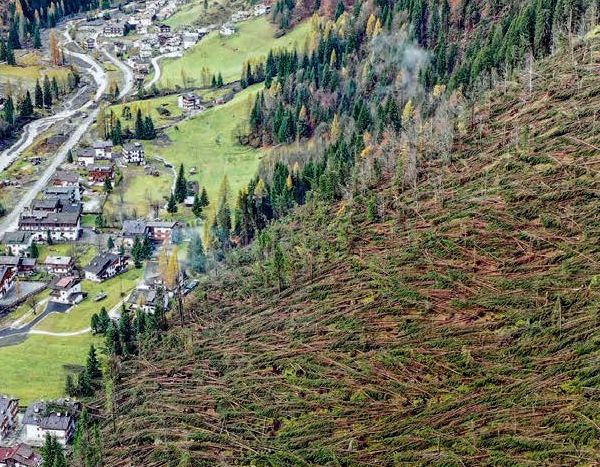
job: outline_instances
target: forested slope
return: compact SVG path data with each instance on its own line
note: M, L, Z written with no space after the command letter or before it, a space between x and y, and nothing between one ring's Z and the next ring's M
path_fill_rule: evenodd
M438 465L591 464L600 462L599 435L598 359L599 255L600 131L597 105L600 86L598 41L582 41L501 87L458 122L453 147L447 157L420 157L416 175L387 168L385 152L404 150L383 145L382 153L368 151L357 158L354 181L335 202L316 195L262 232L251 247L231 252L225 268L202 284L200 292L186 304L183 328L176 321L157 347L123 364L111 394L116 414L104 414L105 465L210 465L219 464L296 465L373 465L420 464Z

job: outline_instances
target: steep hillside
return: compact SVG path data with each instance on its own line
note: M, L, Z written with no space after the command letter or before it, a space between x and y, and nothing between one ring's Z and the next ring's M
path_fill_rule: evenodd
M221 464L292 465L372 465L419 464L439 465L590 464L600 462L599 334L598 330L600 227L600 130L597 105L600 86L598 41L543 62L517 85L509 83L474 110L455 143L451 160L423 160L416 188L402 191L384 169L374 188L332 205L313 200L264 232L251 250L236 251L227 268L203 284L197 297L187 302L184 327L171 329L157 349L124 364L114 392L116 417L106 416L104 435L106 465L210 465Z

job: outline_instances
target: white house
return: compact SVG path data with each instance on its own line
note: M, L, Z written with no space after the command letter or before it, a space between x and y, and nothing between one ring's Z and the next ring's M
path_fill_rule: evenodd
M110 23L112 24L108 24L103 28L102 32L103 36L111 38L123 36L124 28L122 25L114 24L116 23Z
M133 164L142 165L145 163L145 153L144 146L139 142L135 142L131 143L127 143L123 145L123 157L125 161L129 164Z
M51 293L51 301L60 303L73 305L82 301L84 297L81 287L81 281L78 277L72 276L66 276L60 278L51 285L52 292Z
M70 274L73 270L75 266L75 262L73 257L69 256L47 256L44 265L45 269L51 274L62 275Z
M19 220L19 230L33 232L35 241L46 241L49 234L53 240L59 242L66 241L77 241L81 232L80 222L81 212L60 212L32 211L21 213Z
M26 430L25 434L28 442L32 444L41 446L45 441L47 434L53 436L63 447L69 442L74 434L75 428L75 418L72 411L75 405L71 404L61 404L65 408L60 407L61 403L52 404L52 407L45 402L37 402L29 406L26 411L23 418L22 423Z
M28 254L30 248L33 241L33 236L31 232L23 231L16 231L12 232L6 232L2 240L5 246L5 253L8 254L18 256L24 256Z
M93 148L95 155L95 159L112 159L112 150L113 146L112 142L108 140L103 141L99 140L93 143Z
M80 151L79 152L77 158L79 164L83 166L89 166L95 164L96 154L95 150L91 149L85 149Z
M108 252L100 254L93 259L88 266L84 268L85 278L97 282L101 282L117 275L126 269L126 261L124 257Z
M197 110L201 108L201 97L194 93L186 93L178 96L178 107L185 111L189 112L193 110Z

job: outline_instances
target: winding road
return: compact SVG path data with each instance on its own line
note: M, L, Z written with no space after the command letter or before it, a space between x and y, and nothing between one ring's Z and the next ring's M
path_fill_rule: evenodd
M147 83L144 87L144 89L148 90L156 83L160 80L161 76L161 69L159 65L159 60L166 58L172 58L182 56L181 52L169 52L150 59L154 69L154 75L151 81Z

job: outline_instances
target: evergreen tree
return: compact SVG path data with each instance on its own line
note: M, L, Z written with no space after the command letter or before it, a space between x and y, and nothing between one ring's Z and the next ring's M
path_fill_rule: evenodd
M119 335L119 331L116 325L111 321L107 329L105 343L107 351L112 355L117 356L122 356L123 352Z
M135 138L138 139L145 139L145 127L144 122L141 111L142 110L138 109L136 114L135 127Z
M172 214L176 213L178 209L177 206L177 202L174 193L171 193L171 195L168 201L167 208L167 212L171 214Z
M113 188L112 183L109 177L108 177L106 178L105 178L103 186L104 192L108 194L112 192Z
M4 121L10 125L13 125L15 121L14 109L14 105L12 97L9 95L6 99L4 106L3 115Z
M136 268L140 269L142 265L143 255L143 247L139 237L135 236L134 243L132 247L131 253L134 260L134 264Z
M86 371L82 371L78 376L77 389L78 395L84 397L88 397L92 396L94 391L90 374Z
M120 119L116 119L115 125L112 127L111 132L111 139L114 145L121 145L123 142L122 129Z
M77 396L77 388L73 380L73 376L71 374L67 374L66 376L65 383L65 392L69 397L73 397Z
M73 154L71 149L69 149L67 153L67 155L66 159L67 163L73 163L74 161Z
M143 127L144 139L153 139L156 137L156 133L154 125L152 118L149 115L145 117Z
M14 53L14 48L9 42L6 47L5 58L7 64L12 66L16 66L16 59Z
M34 111L30 93L29 90L27 90L20 104L20 106L19 113L21 117L28 117L32 115Z
M38 258L39 256L39 250L37 245L35 241L32 241L32 242L29 249L29 253L31 258Z
M59 90L58 83L55 76L53 76L51 82L51 84L52 94L55 101L58 100L59 94Z
M130 313L127 310L123 311L119 320L118 330L121 341L122 348L125 355L133 355L135 352L135 348L134 335Z
M203 208L200 196L197 194L195 194L194 199L191 210L194 215L198 218L202 218L203 216Z
M107 241L107 247L110 251L111 250L115 247L115 245L113 238L110 235Z
M7 57L7 46L5 41L0 37L0 62L2 62L6 61Z
M100 365L96 353L96 349L92 343L89 350L86 363L86 371L89 375L91 379L99 378L101 376Z
M52 94L50 81L47 75L45 75L43 81L43 102L44 106L48 109L52 107Z
M35 107L38 108L42 108L44 104L42 87L40 85L39 80L36 80L35 90L34 95L34 99Z
M209 201L206 189L204 186L201 191L200 199L200 203L203 208L208 206L209 205Z
M41 49L42 45L40 35L40 30L38 25L37 24L34 26L33 39L33 47L36 49Z
M178 174L175 185L175 189L174 193L175 195L175 199L177 203L182 203L185 199L187 195L187 182L185 176L184 167L181 163L179 169Z
M206 257L202 241L199 234L195 231L191 238L191 239L188 251L188 260L191 270L197 273L202 273L206 271Z

